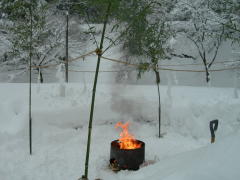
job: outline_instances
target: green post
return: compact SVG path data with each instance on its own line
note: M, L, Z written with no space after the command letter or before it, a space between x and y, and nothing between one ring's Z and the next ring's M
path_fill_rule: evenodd
M156 82L158 90L158 94L159 100L158 98L159 104L158 111L159 125L159 139L161 136L161 106L160 91L160 86L159 88L160 82L160 76L159 71L155 69L154 71L156 76Z
M86 153L85 168L85 172L83 176L82 175L82 179L88 179L88 172L89 156L90 152L91 136L92 127L93 115L94 110L95 96L97 83L98 75L102 53L104 39L106 27L108 19L108 17L110 13L111 2L109 2L107 9L104 23L103 28L100 45L99 49L97 51L98 58L97 63L96 69L94 82L92 96L91 106L90 115L89 123L88 128L88 132L87 149Z
M30 35L29 52L29 145L30 155L32 155L32 120L31 103L32 99L31 98L32 94L31 89L32 81L31 72L32 66L31 68L32 64L32 34L33 28L32 11L32 1L30 1Z

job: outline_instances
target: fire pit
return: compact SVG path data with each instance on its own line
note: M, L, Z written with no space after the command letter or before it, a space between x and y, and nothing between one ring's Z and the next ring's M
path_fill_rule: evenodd
M145 156L145 143L139 140L136 140L133 135L128 132L128 129L129 123L124 124L120 123L116 123L116 128L120 127L124 130L120 133L120 138L111 142L110 159L110 167L115 171L128 169L126 170L138 170L140 165L144 162Z

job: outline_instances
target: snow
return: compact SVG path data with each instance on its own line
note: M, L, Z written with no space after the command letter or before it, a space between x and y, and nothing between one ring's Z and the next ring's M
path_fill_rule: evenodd
M194 56L196 60L180 58L175 57L169 61L170 60L162 60L160 63L160 67L173 69L200 70L204 70L204 67L196 49L194 47L191 41L181 35L177 35L176 37L170 39L169 42L174 49L176 54L180 54L185 53ZM84 32L88 30L88 24L80 24L79 20L73 18L70 23L70 33L71 35L69 41L69 59L73 59L80 56L88 53L96 49L96 45L91 41L88 40L89 37ZM85 83L86 82L91 83L94 78L94 72L96 68L97 55L91 55L79 60L69 63L69 82ZM184 72L164 71L160 70L161 80L161 85L166 85L169 83L169 79L173 78L172 85L191 86L207 86L205 72ZM218 56L215 62L209 70L227 68L232 67L230 63L220 64L217 62L239 60L238 53L237 53L239 46L234 47L230 41L225 41L220 48ZM235 84L239 84L239 78L234 81L231 80L235 78L235 72L231 70L226 71L216 72L210 72L211 79L210 82L212 87L233 87ZM12 68L3 66L4 67L0 67L0 82L27 83L29 78L28 72L21 70L12 70ZM130 71L125 73L125 82L129 84L139 84L143 85L150 84L155 84L155 74L151 72L145 72L141 79L137 80L137 73L135 68L128 67ZM54 83L59 82L59 76L56 76L59 67L42 68L44 83ZM118 71L122 69L126 70L127 66L102 59L100 67L100 71ZM120 45L116 45L104 54L105 57L126 61L126 57ZM100 83L115 84L120 73L114 72L100 72L98 82ZM100 32L103 24L89 24L96 28L97 40L101 39ZM38 81L38 74L35 69L32 74L33 83ZM108 47L109 43L106 39L104 43L104 48ZM107 32L108 36L117 36L117 34ZM1 45L3 51L8 47L4 45ZM195 65L189 66L184 66L184 64L195 64ZM181 65L180 67L170 66L172 65ZM64 54L64 52L60 47L60 51ZM211 52L210 54L211 58L213 55ZM83 72L85 71L93 71L91 72ZM185 21L183 26L186 26ZM196 64L201 64L197 67ZM107 30L110 31L111 27Z
M174 180L202 180L223 180L228 179L232 180L239 179L240 175L238 168L240 158L239 153L240 122L239 99L235 99L233 88L188 87L184 86L160 86L162 107L163 138L158 139L157 107L158 103L156 85L132 85L98 84L96 98L89 169L89 179L100 178L106 180L141 180L145 179ZM0 143L0 179L7 180L54 180L77 179L83 175L85 158L89 114L92 84L71 83L66 85L65 98L59 94L59 84L33 84L32 114L33 118L33 155L29 156L28 141L28 84L8 83L1 83L0 87L1 91L0 96ZM130 122L130 131L139 139L146 143L145 164L137 171L121 171L117 173L112 172L108 167L110 152L110 143L119 137L119 130L113 128L118 121ZM220 123L216 135L216 144L210 144L209 120L218 119Z
M158 139L158 99L154 73L147 71L141 79L137 80L136 69L102 59L99 71L110 71L129 70L121 73L113 72L99 72L93 123L93 127L89 168L89 180L100 178L104 180L234 180L240 179L239 163L240 135L240 112L239 89L240 74L237 70L233 71L210 72L210 83L206 83L205 72L188 72L166 71L160 70L161 82L160 86L162 111L162 138ZM39 75L35 69L32 73L33 85L32 89L33 155L29 155L28 119L29 111L28 107L29 73L23 64L18 68L4 61L0 68L0 180L76 180L84 174L84 168L92 87L97 59L96 55L90 55L81 60L69 63L69 84L65 83L64 65L42 69L44 84L39 84ZM145 142L145 161L138 171L122 171L115 173L109 169L110 143L119 137L119 130L114 128L116 122L130 122L130 131L136 138ZM69 20L69 59L73 59L96 49L96 45L88 39L93 37L85 33L90 27L94 27L96 39L100 43L102 24L83 24L79 18L71 16ZM190 40L178 33L169 39L169 44L176 54L184 53L194 56L197 60L174 57L171 61L162 60L159 67L190 70L205 70L198 52ZM227 40L222 43L215 62L210 70L234 67L238 64L231 62L239 60L239 46ZM168 14L174 21L170 22L176 31L183 31L193 26L186 16L190 7L181 1L175 9ZM57 15L51 15L47 25L51 28L55 29L53 38L49 39L49 43L60 42L65 45L65 17ZM104 54L105 57L126 61L126 55L119 43ZM8 35L4 32L0 32L0 56L4 60L3 54L11 47ZM210 138L209 121L219 119L219 126L216 132L216 143L210 144ZM48 58L57 61L59 56L64 56L63 46L50 54ZM197 7L197 14L202 11L207 19L216 17L205 8L200 11ZM111 32L111 24L107 29L107 37L114 39L119 34ZM206 28L211 30L217 26L211 20ZM106 39L104 43L104 48L108 47L110 42ZM200 1L194 1L196 7L200 6ZM47 47L38 48L40 53ZM212 57L214 53L208 53L208 57ZM13 59L13 63L19 62L17 59ZM193 64L188 66L183 64Z
M134 174L131 178L127 178L125 179L138 180L150 179L179 180L190 180L194 179L198 180L207 179L215 180L234 179L239 179L240 175L238 164L240 159L240 157L238 154L238 149L240 146L239 138L240 136L240 132L223 139L215 144L206 146L202 148L193 151L185 152L169 158L165 158L152 167L150 166L142 169L142 171Z
M158 139L158 105L157 88L154 82L154 74L146 73L141 80L137 81L135 72L124 74L126 78L120 84L116 83L117 73L100 73L98 81L93 124L93 129L89 167L89 180L100 178L106 180L143 180L147 179L158 180L190 180L194 179L215 180L236 179L240 177L238 169L239 156L237 151L240 147L239 140L240 119L239 100L235 94L239 94L239 88L233 85L231 72L217 72L211 73L211 86L206 86L204 73L167 72L161 71L161 83L162 125L163 138ZM33 145L33 155L29 156L28 125L28 93L29 85L23 83L28 81L28 73L14 75L10 72L0 73L0 82L11 81L10 75L15 83L0 83L0 90L0 171L0 180L57 180L77 179L83 175L85 159L89 114L94 73L78 72L69 72L70 84L64 84L63 65L44 71L44 82L53 82L55 83L33 84L32 91ZM139 171L121 171L117 173L112 172L108 167L110 152L110 143L119 137L119 131L113 127L118 122L130 122L130 131L140 140L146 143L145 162ZM81 61L70 63L70 70L95 70L96 64L96 56L92 55ZM216 144L210 144L209 121L218 119L220 123L216 135ZM102 60L100 70L120 70L119 66L114 63ZM94 45L89 44L86 49L79 51L74 47L71 53L72 57L77 57L94 49ZM118 46L105 54L104 56L119 59L123 56ZM229 59L231 55L224 50L229 48L227 42L221 51L221 60ZM185 40L177 37L175 42L171 43L177 50ZM163 65L170 64L183 64L177 59L160 63ZM185 44L184 49L191 51L191 44ZM37 74L33 72L33 81L37 82ZM192 61L184 60L184 63L196 63ZM239 84L236 77L234 84Z

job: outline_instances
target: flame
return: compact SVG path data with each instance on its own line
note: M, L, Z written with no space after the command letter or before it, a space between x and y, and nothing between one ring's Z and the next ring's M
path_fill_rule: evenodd
M136 149L141 147L141 143L138 142L133 135L128 132L128 130L129 122L128 122L124 124L123 124L120 122L118 122L115 126L115 128L119 128L118 127L122 128L122 132L120 134L120 138L118 139L120 147L120 149Z

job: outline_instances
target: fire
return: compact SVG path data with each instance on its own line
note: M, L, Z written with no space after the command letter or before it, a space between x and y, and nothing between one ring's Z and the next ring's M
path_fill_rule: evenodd
M118 127L122 128L122 132L120 134L120 138L118 139L120 147L120 149L136 149L141 147L141 143L138 142L133 135L128 132L128 128L129 124L128 122L124 124L123 124L120 122L118 122L115 126L115 128L119 128Z

